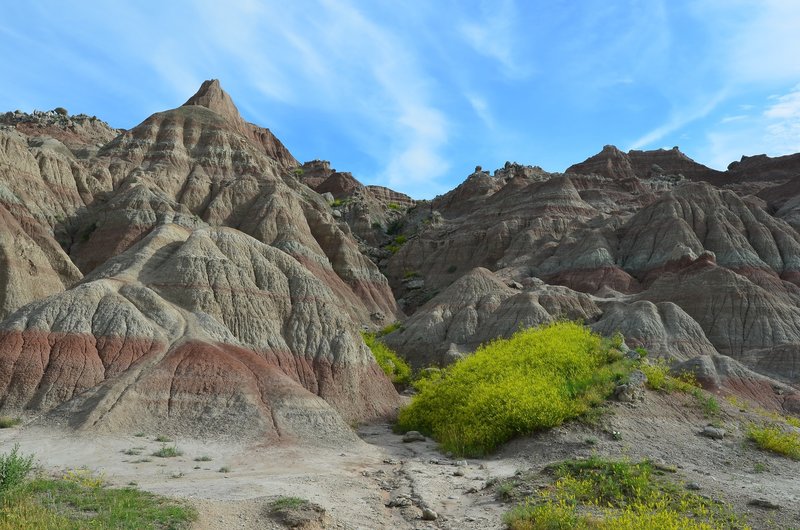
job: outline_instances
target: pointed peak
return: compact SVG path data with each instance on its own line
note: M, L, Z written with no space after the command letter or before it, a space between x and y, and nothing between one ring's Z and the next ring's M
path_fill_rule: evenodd
M199 89L183 106L202 106L218 114L227 119L237 123L243 121L238 110L230 96L222 89L219 80L215 79L211 79L203 82Z

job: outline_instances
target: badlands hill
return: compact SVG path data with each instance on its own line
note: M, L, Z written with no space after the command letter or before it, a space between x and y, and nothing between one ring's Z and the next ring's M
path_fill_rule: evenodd
M677 149L622 152L612 146L559 174L511 163L491 173L479 168L455 189L431 201L419 201L381 186L369 186L319 160L300 164L269 130L246 122L216 80L208 81L181 107L154 114L130 130L114 130L97 118L60 112L6 113L0 120L0 409L78 429L135 430L258 437L273 442L339 443L354 436L348 424L392 415L401 400L358 333L402 322L385 340L417 368L450 363L490 339L558 318L579 319L605 335L622 330L628 343L693 369L706 386L722 393L741 394L770 408L800 414L800 155L744 157L722 173L698 164Z

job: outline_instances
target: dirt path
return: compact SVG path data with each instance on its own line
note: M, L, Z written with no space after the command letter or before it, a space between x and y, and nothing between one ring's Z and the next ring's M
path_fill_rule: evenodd
M301 497L324 507L331 519L329 528L352 529L503 529L502 516L510 507L499 501L491 482L511 481L518 471L539 473L548 463L595 454L615 458L648 459L676 468L675 480L699 487L702 493L733 504L739 512L747 513L754 528L800 528L800 463L759 451L746 441L742 426L758 417L736 411L725 402L716 420L728 430L724 440L713 440L697 435L708 420L688 396L666 396L649 392L645 403L611 405L612 412L596 427L575 423L509 443L495 456L481 460L448 458L437 451L432 440L405 443L384 424L365 426L358 431L362 441L347 447L259 447L179 438L165 445L178 447L184 454L173 459L150 456L165 444L155 440L157 433L108 436L72 433L37 427L0 430L0 453L18 442L23 453L34 453L44 468L55 472L84 467L103 476L113 485L121 486L133 483L144 490L186 499L199 509L196 530L280 528L264 514L269 502L281 496ZM779 506L776 511L750 505L759 498ZM436 512L436 520L422 520L424 509ZM541 485L549 479L541 474Z

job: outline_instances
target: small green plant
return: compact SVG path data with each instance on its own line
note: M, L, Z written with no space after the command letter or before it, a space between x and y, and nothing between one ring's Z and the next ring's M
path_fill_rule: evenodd
M762 473L767 472L768 468L764 463L758 462L754 464L753 471L755 473Z
M397 321L382 328L377 334L377 337L382 337L391 333L398 330L402 329L402 323Z
M0 416L0 429L15 427L21 423L21 419L16 417Z
M293 170L293 174L298 178L303 176L304 174L304 169L302 168L296 168Z
M386 345L378 340L375 334L364 332L362 336L366 344L370 349L377 363L394 384L402 386L406 385L410 382L412 373L410 366Z
M134 434L135 437L145 437L146 435L147 434L143 432L139 432Z
M332 207L336 208L344 205L347 202L343 199L339 198L335 199L328 204Z
M270 503L269 507L271 512L277 512L275 511L294 509L300 508L309 504L308 500L302 498L289 496L280 497Z
M513 480L507 480L499 483L496 488L496 494L498 498L504 501L508 501L512 499L516 484Z
M158 435L155 439L156 442L167 443L169 443L173 441L170 437L163 435Z
M67 471L62 477L62 480L80 485L81 487L89 489L96 489L101 487L104 483L104 479L102 474L98 476L94 474L89 470L85 468L80 468Z
M33 468L33 455L25 456L19 454L19 445L16 443L8 454L0 455L0 495L7 491L22 484L22 483Z
M402 219L397 219L389 224L385 232L389 235L395 235L399 233L404 227L404 223Z
M195 461L200 462L207 462L212 460L211 456L203 455L201 456L197 457L193 460Z
M669 366L662 358L654 364L643 363L640 367L647 377L647 385L650 389L667 393L681 392L684 393L690 393L694 392L698 385L693 374L689 373L684 373L677 377L671 375Z
M154 452L151 456L162 458L168 458L181 456L183 454L182 451L177 448L177 446L171 446L163 445L160 449Z
M223 466L219 468L218 472L223 473L228 473L232 470L227 466Z
M800 434L784 430L780 425L770 425L758 426L752 423L747 430L747 436L751 440L760 448L764 450L785 456L794 460L800 460Z
M720 407L719 403L713 395L704 396L701 390L697 388L697 393L693 394L700 403L704 413L708 417L714 417L718 415L720 411Z
M389 203L388 204L388 209L395 211L398 211L402 209L402 208L399 204L391 202Z
M408 270L404 271L403 276L404 279L408 279L415 278L420 276L419 272L412 270Z
M145 448L141 447L133 447L123 451L123 454L130 456L136 456L140 455L142 451Z

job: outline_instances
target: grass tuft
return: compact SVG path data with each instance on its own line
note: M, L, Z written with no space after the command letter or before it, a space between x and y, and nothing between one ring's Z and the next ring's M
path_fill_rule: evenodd
M160 449L154 452L151 456L166 458L182 456L183 452L176 447L178 446L171 446L163 445Z
M21 423L21 419L16 417L0 416L0 429L15 427Z
M271 512L281 511L279 510L297 509L309 504L309 500L297 497L287 496L285 497L280 497L270 503L269 508Z

